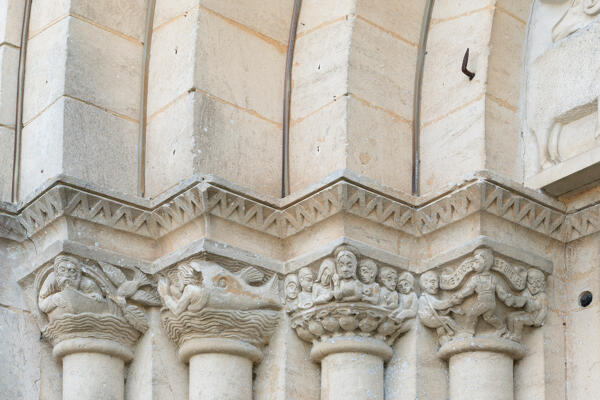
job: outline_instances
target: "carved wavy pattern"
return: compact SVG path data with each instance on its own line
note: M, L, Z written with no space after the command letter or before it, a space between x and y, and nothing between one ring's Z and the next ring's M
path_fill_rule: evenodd
M139 333L125 321L109 314L104 314L100 315L91 313L82 313L80 314L64 314L62 317L51 322L42 329L42 333L53 345L62 341L75 338L91 338L111 340L116 341L125 345L133 346L139 337Z
M163 310L161 322L169 338L179 345L192 338L226 338L242 340L259 347L266 345L276 326L279 318L279 312L270 310L255 310L249 311L205 309L198 312L186 311L177 316L168 311Z
M0 215L0 236L23 240L25 233L31 235L61 216L65 215L82 219L152 238L158 238L194 219L206 213L220 217L279 238L286 238L338 213L346 212L415 236L422 236L462 219L478 211L485 211L561 241L570 241L600 231L600 205L569 215L558 211L517 193L482 180L463 187L435 201L418 208L368 190L348 182L339 182L283 209L275 208L218 187L200 184L188 189L152 211L142 209L67 186L57 186L52 188L22 210L18 216Z

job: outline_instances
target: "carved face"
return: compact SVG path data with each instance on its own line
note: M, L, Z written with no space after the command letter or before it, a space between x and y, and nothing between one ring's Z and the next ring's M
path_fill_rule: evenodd
M381 282L387 289L391 291L395 290L398 280L398 273L393 268L383 267L380 273L380 278Z
M81 268L77 260L71 257L59 257L55 262L54 270L55 270L56 277L59 288L63 289L67 287L71 287L78 290L81 280L82 273Z
M484 272L489 271L493 263L493 254L491 250L486 248L482 248L484 249L479 249L474 251L474 257L476 261L474 265L475 272Z
M312 286L314 282L314 278L312 270L307 267L305 267L299 270L298 276L300 285L303 291L307 292L311 292L312 290Z
M413 289L413 283L408 280L402 279L401 279L398 284L398 291L403 294L406 294L410 293Z
M298 280L297 276L292 274L293 275L288 275L285 280L285 287L286 299L291 300L292 300L296 299L299 293L299 287Z
M357 262L356 258L352 252L346 251L341 251L338 255L336 261L336 265L338 273L343 279L351 279L356 278L356 274Z
M374 282L377 274L377 266L374 261L370 260L365 260L360 263L359 270L358 275L359 273L359 278L362 282L366 284L370 284Z
M541 292L545 291L545 277L542 271L533 269L529 269L527 277L527 283L529 291L533 296Z
M423 274L420 279L420 283L422 288L428 293L434 295L438 292L439 286L439 281L438 276L434 271L430 271Z

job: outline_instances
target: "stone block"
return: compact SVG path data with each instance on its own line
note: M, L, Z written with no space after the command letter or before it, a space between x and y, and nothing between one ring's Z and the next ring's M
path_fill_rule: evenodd
M39 330L31 316L22 312L15 312L0 306L0 357L3 366L0 372L0 386L2 390L2 397L8 399L35 399L40 398L40 335Z
M139 118L139 102L141 78L142 54L143 49L141 45L130 41L75 18L69 18L69 29L67 47L65 94L75 97L135 120Z
M21 38L22 25L24 13L25 0L0 0L0 43L9 43L15 46L20 46Z
M348 96L343 96L338 100L310 115L290 127L290 191L294 192L323 179L332 172L346 167L347 125L348 103Z
M19 245L15 242L4 239L0 239L0 274L6 278L0 281L0 305L22 309L26 309L23 293L17 283L14 271L21 261L21 250ZM7 201L10 201L10 190L9 192ZM4 161L0 153L0 162ZM10 184L11 180L6 181ZM0 128L0 136L1 132L2 128ZM8 159L12 160L12 156Z
M414 82L412 78L415 74L417 53L416 48L357 17L353 31L349 62L349 73L348 80L349 92L383 109L388 110L406 120L412 120L413 92Z
M117 0L108 0L100 2L92 0L54 0L50 2L33 2L30 19L30 36L35 36L57 21L71 15L89 20L109 30L113 30L141 42L145 35L146 0L133 0L129 1Z
M135 194L137 190L137 169L138 125L132 122L116 116L84 103L70 98L64 98L64 129L62 133L63 153L63 165L64 173L80 178L93 183L125 193Z
M146 189L147 195L152 197L175 185L179 181L193 175L194 141L194 93L187 93L184 97L180 98L164 111L158 114L148 122L146 133Z
M193 88L194 65L196 52L195 47L198 25L198 10L194 9L186 14L161 27L157 28L153 33L148 78L148 116L150 117L157 113L181 95ZM157 7L164 2L158 1Z
M482 98L436 122L423 126L421 132L421 193L423 194L437 190L448 185L453 182L459 182L463 176L484 167L485 140L484 133L484 117L485 99Z
M411 125L380 109L355 98L351 96L349 100L348 112L347 155L347 168L355 172L368 177L382 184L404 192L410 192L411 184L411 169L412 157L411 146L412 129Z
M63 19L29 40L27 49L23 111L23 123L27 124L34 118L64 94L66 74L67 44L67 38L69 30L69 20Z
M432 14L432 21L434 24L443 22L446 20L454 19L467 14L477 12L477 10L486 9L491 10L494 4L494 0L464 0L460 1L448 0L439 0L435 2Z
M241 24L256 32L273 39L287 46L294 1L292 0L265 0L258 3L253 0L198 0L200 5Z
M196 93L194 112L196 119L194 127L195 154L194 163L194 172L199 174L212 173L236 183L252 187L256 190L274 196L279 196L281 188L281 127L272 123L259 118L245 111L200 93Z
M61 97L43 113L23 128L21 147L21 161L19 191L19 199L24 198L50 179L63 172L63 150L64 105L65 99Z
M16 115L17 93L19 54L19 50L7 45L2 45L0 48L0 125L14 127Z
M188 15L194 9L198 7L200 0L156 0L155 7L155 11L153 25L153 29L157 30L162 29L163 25L165 26L184 16Z
M338 99L348 92L349 67L348 63L350 52L352 33L355 17L351 17L331 24L307 35L298 38L295 47L294 67L292 73L292 94L291 115L293 121L303 118Z
M0 201L10 201L11 197L13 166L14 156L13 158L14 142L14 130L6 127L0 127Z
M356 0L338 0L334 2L326 2L319 0L303 0L301 10L299 17L299 22L297 32L298 38L326 27L342 19L348 19L352 15L356 14Z
M280 44L261 38L213 13L201 8L199 13L195 59L194 83L196 88L240 107L250 110L271 121L281 122L283 111L283 86L285 67L285 47Z
M359 16L364 18L377 25L395 37L399 37L416 45L419 41L420 32L425 3L424 1L408 2L399 2L392 0L358 0L356 7L356 12Z
M523 150L523 143L521 135L519 115L515 110L507 108L495 100L486 97L485 104L485 135L486 157L485 159L486 169L496 172L513 180L522 182L523 178L523 162L522 158Z

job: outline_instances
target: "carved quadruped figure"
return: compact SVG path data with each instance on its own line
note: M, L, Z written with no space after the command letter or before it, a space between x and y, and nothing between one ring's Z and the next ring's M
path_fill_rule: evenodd
M516 296L512 295L503 282L495 275L491 273L491 268L494 262L494 256L492 252L488 247L475 250L473 268L475 275L470 278L458 292L453 295L451 301L457 304L461 303L464 299L474 294L476 295L475 301L471 307L466 313L466 325L460 334L470 336L474 335L480 317L495 328L495 334L499 336L505 334L507 330L505 322L497 315L496 304L496 294L508 307L518 306L522 306L523 300ZM471 262L470 259L464 262Z
M545 277L544 273L536 269L530 268L527 274L527 288L523 291L521 295L525 300L525 307L524 311L519 311L510 313L507 318L509 333L505 336L513 341L521 341L523 326L541 327L545 320L548 308L548 300L545 291Z
M440 300L437 296L439 289L439 275L434 271L428 271L421 275L419 282L423 291L419 299L418 312L419 320L427 327L436 329L439 339L442 344L448 341L450 336L454 336L458 329L455 320L448 315L451 311L453 303L449 300Z
M202 273L195 270L189 263L182 263L177 268L177 272L170 284L168 279L164 277L159 280L158 291L165 305L173 314L178 315L187 310L194 311L198 311L205 307L208 301L209 294L202 284Z
M594 16L600 12L600 0L572 0L571 4L565 13L552 29L552 37L554 42L560 41L580 29L584 27L593 20Z
M383 267L380 271L379 276L379 280L381 284L380 293L379 305L391 309L396 309L399 304L399 297L398 293L396 289L398 282L398 275L397 271L393 268L389 267Z
M290 274L285 277L284 283L284 287L286 299L285 303L286 305L286 311L289 313L295 312L298 307L298 297L300 290L299 285L298 278L296 274Z
M297 305L299 309L307 309L313 306L313 295L312 291L314 282L314 275L312 270L307 267L303 267L298 272L298 278L301 289L301 291L298 296L298 305Z
M336 265L336 272L333 276L334 291L333 292L335 299L339 301L360 301L362 298L362 285L357 279L356 272L358 263L356 254L347 247L345 246L341 246L335 251Z
M67 313L94 312L103 311L106 307L106 301L99 287L94 281L87 277L83 276L81 263L75 257L62 255L56 257L53 264L53 272L50 273L44 282L38 294L38 305L41 311L47 314L51 321L54 317L54 310L59 309Z
M378 304L380 296L380 288L379 284L375 282L377 276L378 270L377 264L372 259L364 259L359 262L358 273L359 279L362 284L362 301L364 301L373 304Z
M314 284L312 290L313 300L314 304L323 304L327 303L333 299L333 284L332 279L335 269L335 261L331 258L327 258L322 261L317 275L317 279Z

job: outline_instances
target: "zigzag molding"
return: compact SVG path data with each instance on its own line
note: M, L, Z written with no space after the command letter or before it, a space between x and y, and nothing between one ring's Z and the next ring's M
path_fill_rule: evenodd
M21 241L42 229L58 218L64 216L89 221L146 237L157 239L193 220L204 215L213 215L279 238L286 238L339 213L346 212L415 236L421 236L437 230L477 212L484 211L563 242L568 242L600 231L600 204L572 214L568 214L485 180L478 180L424 205L417 207L384 195L369 190L348 181L339 181L316 192L310 196L283 207L266 204L211 184L199 183L151 210L95 194L69 186L58 185L51 188L26 206L16 215L0 214L0 237Z

